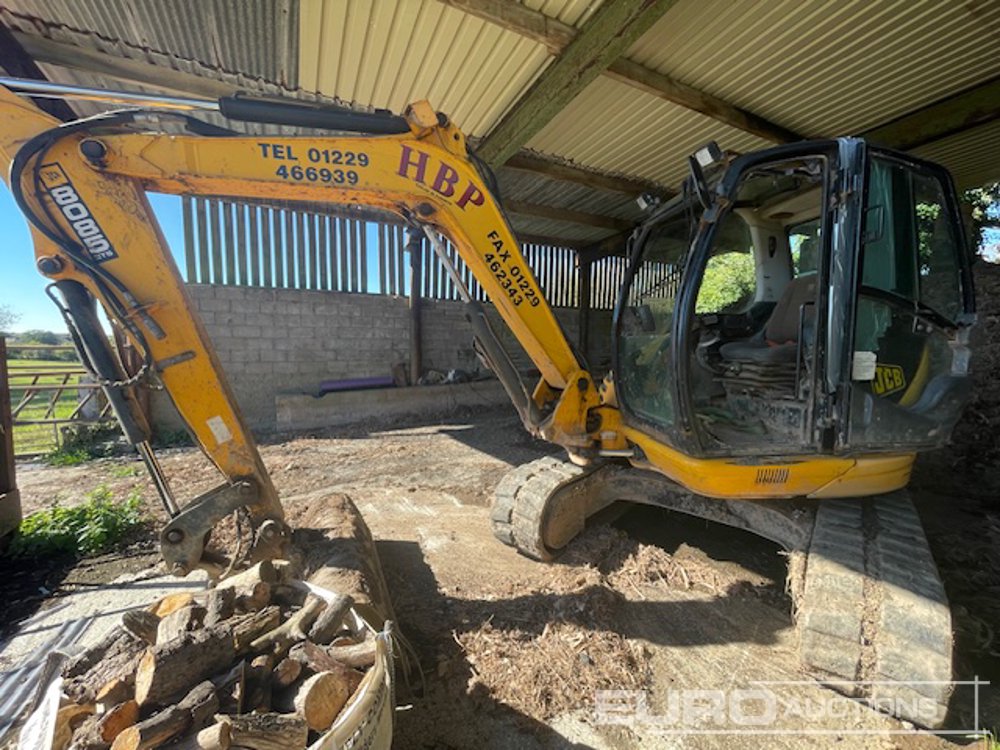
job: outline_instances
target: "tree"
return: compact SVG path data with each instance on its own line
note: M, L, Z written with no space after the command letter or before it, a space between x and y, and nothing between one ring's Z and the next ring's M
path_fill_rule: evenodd
M997 235L1000 235L1000 181L983 187L965 191L962 198L971 208L972 237L974 248L978 251L984 250L986 245L997 242Z
M8 306L4 305L0 305L0 335L9 335L9 328L16 323L21 316Z

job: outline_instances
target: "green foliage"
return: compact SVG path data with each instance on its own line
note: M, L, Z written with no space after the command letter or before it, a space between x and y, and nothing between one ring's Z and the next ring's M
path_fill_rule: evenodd
M970 215L972 226L972 241L976 248L986 244L986 235L987 230L997 231L1000 227L1000 181L983 187L965 191L962 196L962 200L970 206Z
M5 335L9 330L10 326L14 325L21 316L8 306L6 305L0 305L0 335Z
M83 504L65 508L54 503L49 509L30 514L21 523L19 532L11 541L8 554L13 557L50 557L70 554L79 556L97 554L111 548L144 522L141 495L134 490L122 503L115 501L109 488L103 485L86 495Z
M753 258L749 253L731 252L709 258L696 303L696 312L702 314L720 312L737 307L739 303L747 301L751 298L756 288L755 269Z
M76 465L91 459L110 456L120 451L120 431L116 423L102 422L103 423L71 425L64 429L62 445L45 456L44 460L51 465L58 466Z
M141 471L140 467L134 464L126 464L128 465L113 466L110 470L111 476L118 479L133 477L140 475Z

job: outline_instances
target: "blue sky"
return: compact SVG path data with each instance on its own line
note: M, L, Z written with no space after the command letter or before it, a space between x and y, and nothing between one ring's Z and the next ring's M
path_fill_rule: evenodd
M36 329L65 332L65 325L59 313L44 291L48 281L35 269L33 245L26 222L5 185L0 184L0 236L3 240L3 282L0 286L0 304L11 309L19 318L11 328L12 332ZM148 196L179 267L184 273L183 234L180 197L150 193Z

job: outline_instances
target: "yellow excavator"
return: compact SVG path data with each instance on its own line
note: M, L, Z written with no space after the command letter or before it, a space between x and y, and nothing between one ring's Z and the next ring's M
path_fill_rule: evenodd
M789 580L804 667L818 678L925 727L941 726L952 689L952 635L949 608L918 517L905 491L916 453L945 442L969 393L969 333L975 317L969 260L954 186L941 167L852 138L801 142L734 157L710 145L691 157L682 191L669 201L646 200L646 216L627 240L628 270L614 311L613 370L596 374L568 342L523 255L485 168L452 121L420 101L398 115L239 95L214 101L141 95L141 105L62 124L42 112L22 95L131 100L129 94L2 79L0 145L13 195L31 226L38 270L51 280L50 295L63 312L84 361L100 380L128 439L141 452L171 517L161 534L162 555L177 575L203 567L216 574L231 562L206 554L205 540L216 522L240 509L255 530L245 562L279 554L288 534L282 507L145 197L145 192L370 206L394 213L413 226L412 239L426 236L453 273L440 237L449 238L541 375L529 383L496 338L479 303L464 295L478 352L502 383L529 432L565 448L568 459L545 458L514 469L498 486L491 515L495 536L529 556L548 561L585 528L586 520L615 502L647 503L725 523L771 538L790 552ZM167 391L195 439L225 478L220 486L179 508L150 448L150 428L136 405L135 389L151 382ZM324 133L316 136L244 136L198 119L198 111L213 111L232 121L293 125ZM142 367L127 373L100 327L95 302L142 355Z

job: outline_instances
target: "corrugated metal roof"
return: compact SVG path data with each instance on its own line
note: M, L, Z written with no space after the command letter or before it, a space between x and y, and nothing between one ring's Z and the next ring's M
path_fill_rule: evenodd
M298 88L298 0L259 0L235 2L228 0L48 0L4 0L4 8L14 14L40 19L45 23L36 25L35 32L47 37L74 30L95 33L106 40L121 41L132 46L202 63L209 67L265 80L292 89Z
M399 111L414 100L427 99L471 136L483 135L552 60L545 46L433 0L408 0L392 3L364 0L302 0L300 86L351 102ZM588 0L549 0L530 4L568 23L581 22L596 4Z
M914 150L917 155L928 160L942 164L950 170L960 190L981 186L1000 179L1000 173L997 169L997 157L1000 150L1000 120L987 124L926 145Z
M856 134L1000 74L1000 2L989 0L958 2L951 0L838 0L770 0L765 3L735 3L730 0L681 0L628 51L630 58L811 138Z
M599 170L618 171L668 185L676 184L687 172L686 157L710 140L715 140L725 149L741 152L771 146L769 142L722 124L708 117L641 92L632 87L607 78L597 78L537 135L527 144L532 149L566 158Z
M595 189L582 185L564 182L517 170L501 169L497 174L501 197L505 201L517 201L568 209L631 221L635 221L642 215L633 197L621 193Z

